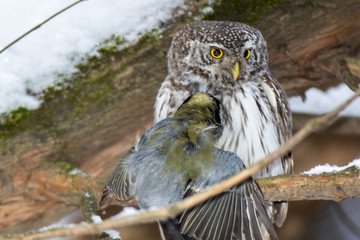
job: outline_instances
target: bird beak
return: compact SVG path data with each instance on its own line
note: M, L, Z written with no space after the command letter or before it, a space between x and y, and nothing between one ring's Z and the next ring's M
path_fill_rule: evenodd
M214 129L218 128L218 126L212 125L211 125L207 127L202 130L203 132Z
M239 63L237 60L235 63L231 68L231 72L234 78L235 81L237 78L238 78L240 70Z

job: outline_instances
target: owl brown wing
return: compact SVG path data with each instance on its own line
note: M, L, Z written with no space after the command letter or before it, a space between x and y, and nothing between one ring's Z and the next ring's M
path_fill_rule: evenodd
M292 136L292 114L290 108L288 104L287 97L285 92L278 81L272 77L272 81L266 80L265 79L265 83L272 89L275 94L276 103L277 107L276 112L278 113L276 117L279 124L278 126L279 134L281 138L281 144L282 144L289 140ZM290 152L282 157L282 162L285 173L289 174L293 174L293 162L292 153Z
M272 78L272 80L264 79L264 82L271 88L275 95L276 103L276 116L278 124L278 130L279 136L281 140L280 143L282 144L289 140L292 136L292 114L288 103L286 94L280 84L276 79ZM285 220L287 214L288 208L288 202L277 202L275 203L268 203L268 211L272 213L272 220L278 227L282 226ZM293 174L293 162L292 151L281 157L282 166L286 174Z

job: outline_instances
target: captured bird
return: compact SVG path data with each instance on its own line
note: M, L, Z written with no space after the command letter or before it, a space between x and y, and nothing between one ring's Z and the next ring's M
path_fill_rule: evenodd
M245 166L250 166L274 151L282 144L292 136L292 119L287 100L287 96L277 80L271 76L268 66L268 55L265 41L259 30L242 23L218 21L200 21L187 24L174 35L168 54L168 74L157 95L155 106L155 123L173 115L177 109L187 97L201 91L210 94L220 101L222 111L220 116L223 126L223 131L216 144L218 148L236 153L244 162ZM276 160L254 176L254 178L293 173L293 161L291 153ZM273 222L280 227L285 220L288 206L286 202L279 203L268 203L267 210Z
M214 145L222 130L220 115L220 102L208 94L199 93L191 96L185 101L173 115L157 123L147 131L129 151L119 164L106 183L100 203L102 205L114 198L123 202L135 200L141 209L147 209L167 206L195 193L203 190L237 173L244 168L244 164L236 154L216 148ZM243 182L208 200L186 211L177 218L161 223L163 232L167 240L226 240L253 239L257 240L268 239L277 239L275 231L264 206L264 199L258 185L250 178Z

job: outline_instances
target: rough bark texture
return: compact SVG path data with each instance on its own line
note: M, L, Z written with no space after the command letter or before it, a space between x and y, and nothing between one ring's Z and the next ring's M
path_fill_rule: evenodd
M311 176L300 174L267 178L257 180L258 183L262 190L265 199L272 201L284 201L320 200L331 200L340 201L346 198L359 197L360 195L359 168L351 167L342 171ZM27 240L48 238L58 236L76 236L93 235L98 234L107 229L114 228L125 227L163 220L169 217L174 217L180 213L185 206L180 207L178 202L176 206L170 206L167 208L158 209L152 212L147 212L142 215L130 216L120 219L115 219L91 226L81 224L75 227L30 233L26 233L23 235L14 235L9 239L22 239ZM55 176L55 181L50 183L53 187L62 189L62 192L67 190L69 194L79 195L79 189L69 187L65 189L63 184L58 183L60 179L67 181L68 179L61 176ZM81 202L89 209L94 209L97 207L88 205L94 205L94 197L87 192L82 198ZM91 211L87 214L83 214L84 218L88 217L91 223L91 216L95 210ZM75 181L91 180L83 175L83 179L79 178ZM69 198L69 202L77 203L80 199L73 200L73 198ZM1 235L0 239L4 239Z
M265 198L270 201L289 201L320 200L326 200L341 201L347 198L360 197L360 180L359 182L360 173L358 168L352 167L343 171L334 173L324 173L320 175L314 175L310 176L302 174L298 174L260 179L257 182L261 188Z
M268 41L271 71L280 80L290 96L299 95L311 87L316 87L324 90L328 87L338 85L340 80L337 76L337 72L341 61L353 57L359 59L360 55L360 3L357 1L318 1L311 4L306 4L306 1L294 1L298 3L293 5L291 10L279 10L277 14L270 14L268 25L260 27L264 32L265 37ZM351 71L355 76L360 77L355 71Z
M195 17L199 15L198 8L205 2L191 1L184 15L179 16L169 23L164 23L167 29L160 38L151 37L143 39L126 53L109 54L109 63L100 69L89 70L89 79L111 79L106 89L116 89L104 97L109 101L104 106L96 102L80 108L90 112L86 115L77 116L68 120L65 113L74 111L63 98L55 98L42 108L55 115L61 113L54 121L51 117L51 125L45 129L31 129L22 133L16 137L3 140L0 159L0 233L20 232L48 225L78 208L81 194L92 190L95 195L100 193L105 177L109 175L123 155L148 126L152 125L153 113L153 106L157 90L167 73L166 62L166 53L173 35L184 22L191 21L187 13L191 11ZM334 1L286 1L279 7L271 9L267 14L260 17L254 25L261 30L268 43L271 71L281 82L289 96L302 95L307 88L314 87L325 89L339 84L344 77L350 75L356 82L360 76L360 1ZM323 135L322 140L333 139L340 133L345 137L349 137L347 145L342 150L346 157L340 155L337 159L349 160L358 154L360 119L347 118ZM68 162L92 176L70 175L67 165L58 164L59 161ZM297 171L305 170L302 166L314 165L318 162L307 162L305 154L300 161L295 158L295 167ZM295 129L299 129L306 116L295 115ZM222 16L222 20L242 21L240 18ZM294 176L293 184L300 184L301 176ZM74 93L75 97L84 96L80 93ZM324 177L318 180L324 186ZM343 138L336 145L344 143ZM68 189L76 189L76 194ZM102 82L95 84L106 85ZM90 88L89 84L84 89ZM351 151L347 147L351 145Z

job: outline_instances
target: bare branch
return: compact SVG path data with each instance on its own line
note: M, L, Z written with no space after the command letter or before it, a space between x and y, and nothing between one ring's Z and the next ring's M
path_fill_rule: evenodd
M45 20L28 31L16 39L6 46L1 50L0 49L0 54L4 52L7 49L23 38L32 32L39 28L46 23L55 17L64 12L72 7L85 0L78 0L78 1L57 12Z

